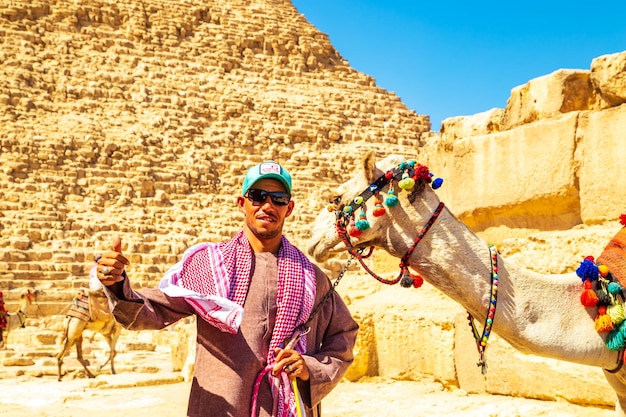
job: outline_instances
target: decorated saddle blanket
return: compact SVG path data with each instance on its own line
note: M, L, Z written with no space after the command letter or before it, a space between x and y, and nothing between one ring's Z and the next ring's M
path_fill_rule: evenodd
M626 287L626 227L624 227L613 237L597 260L598 264L606 265L614 277L618 280L622 287Z
M78 318L84 321L96 321L102 319L110 314L107 298L101 290L90 290L80 289L78 293L74 298L69 311L66 315L73 317Z

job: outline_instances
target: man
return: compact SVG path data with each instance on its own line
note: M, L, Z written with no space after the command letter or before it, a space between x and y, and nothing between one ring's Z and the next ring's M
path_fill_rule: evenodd
M291 176L283 167L271 160L250 168L246 173L241 196L237 196L237 207L245 216L243 230L227 242L198 244L188 249L180 261L168 271L157 289L132 290L124 267L130 264L121 252L121 241L117 237L112 251L106 252L98 261L97 276L105 286L116 319L128 329L160 329L192 314L197 314L197 345L194 372L187 413L189 417L226 416L320 416L322 398L336 386L351 364L358 327L339 295L331 289L331 284L327 276L283 236L284 221L294 210Z

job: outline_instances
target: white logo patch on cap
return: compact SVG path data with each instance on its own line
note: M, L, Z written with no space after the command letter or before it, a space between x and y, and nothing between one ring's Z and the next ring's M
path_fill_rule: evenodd
M261 164L260 169L260 173L261 175L271 173L275 173L280 175L280 165L279 165L275 163L268 162L266 163Z

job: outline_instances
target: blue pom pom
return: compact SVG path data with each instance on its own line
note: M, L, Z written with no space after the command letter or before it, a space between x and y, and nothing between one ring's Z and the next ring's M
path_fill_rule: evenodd
M576 273L584 283L585 280L596 281L599 275L598 267L590 260L586 259L581 262L580 267L576 269Z
M385 200L385 205L389 207L392 207L398 204L399 200L398 200L397 196L393 195L389 195Z
M443 183L443 179L441 178L437 178L433 181L432 186L433 187L431 188L436 189L440 188Z

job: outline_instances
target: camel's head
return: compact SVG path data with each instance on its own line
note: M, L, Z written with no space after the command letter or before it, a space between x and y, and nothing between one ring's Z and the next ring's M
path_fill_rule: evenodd
M323 262L336 253L347 250L341 237L347 235L355 250L372 246L381 246L388 237L389 229L392 225L391 213L397 205L399 193L408 193L411 202L425 189L425 185L431 182L430 174L426 167L397 155L391 155L376 163L373 152L369 152L362 160L355 176L337 189L337 194L330 203L318 216L312 230L312 237L309 243L308 252L317 262Z
M35 301L36 301L38 295L44 291L40 290L35 290L27 289L23 291L22 291L20 295L20 298L29 304L31 304Z

